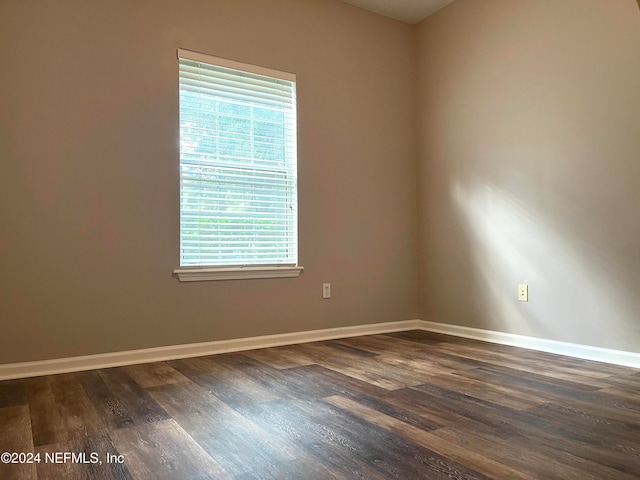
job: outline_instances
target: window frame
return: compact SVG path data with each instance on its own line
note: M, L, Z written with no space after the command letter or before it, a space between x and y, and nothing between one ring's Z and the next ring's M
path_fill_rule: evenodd
M296 187L295 200L296 212L295 223L296 229L295 233L296 263L270 264L241 264L180 266L173 271L181 282L218 280L255 279L295 277L299 276L304 269L299 263L299 231L298 208L298 193ZM178 49L177 55L180 72L180 59L185 59L217 66L284 80L296 83L296 75L291 73L279 71L264 67L244 63L183 49ZM294 151L296 166L294 164L295 180L297 184L297 141L294 139ZM181 170L180 177L180 194L182 198L183 188ZM182 247L182 219L180 224L180 243ZM182 151L180 147L179 154L179 165L182 165ZM294 122L293 132L297 140L297 126ZM179 113L182 109L179 97L178 101ZM182 218L182 199L180 204L180 214ZM180 255L181 264L183 252L181 250ZM297 101L293 108L297 111Z

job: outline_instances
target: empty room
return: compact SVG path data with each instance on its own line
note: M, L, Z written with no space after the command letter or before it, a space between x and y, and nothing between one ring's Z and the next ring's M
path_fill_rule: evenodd
M640 216L635 210L640 203L640 0L2 0L0 12L0 479L640 479Z

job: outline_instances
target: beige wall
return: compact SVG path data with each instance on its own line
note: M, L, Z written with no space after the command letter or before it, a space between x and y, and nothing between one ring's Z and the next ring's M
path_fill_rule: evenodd
M640 14L635 0L459 0L418 26L417 35L419 78L419 144L420 288L421 318L431 320L616 349L640 352L640 67ZM517 303L517 284L529 283L529 303Z
M413 28L332 0L29 1L0 3L0 268L0 363L23 361L416 318L640 352L640 217L635 210L640 201L640 17L634 0L460 0ZM301 278L180 284L171 272L178 264L178 157L177 46L298 73L299 129L300 259L305 271ZM530 303L516 302L516 284L530 284ZM321 282L332 282L334 299L321 300Z
M416 152L412 116L412 27L330 0L135 0L24 0L0 4L0 267L0 363L6 363L195 342L417 318ZM180 284L171 271L178 266L178 113L176 48L182 47L298 74L300 260L306 271L297 279L253 280ZM332 282L333 300L321 300L321 282Z

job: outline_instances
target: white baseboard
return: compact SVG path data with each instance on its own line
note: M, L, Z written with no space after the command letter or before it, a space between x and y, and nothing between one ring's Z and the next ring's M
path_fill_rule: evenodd
M433 332L513 346L572 357L619 365L640 368L640 353L629 352L584 345L544 339L501 332L427 321L419 321L420 329Z
M344 327L217 341L134 350L56 359L0 365L0 380L14 379L105 368L234 352L286 345L351 337L411 330L422 330L552 353L602 362L640 368L640 353L635 353L543 339L487 330L420 320L402 321Z
M100 354L0 365L0 380L14 379L73 372L169 360L243 351L285 345L304 343L365 335L387 333L421 328L419 319L402 321L334 328L218 341L168 346Z

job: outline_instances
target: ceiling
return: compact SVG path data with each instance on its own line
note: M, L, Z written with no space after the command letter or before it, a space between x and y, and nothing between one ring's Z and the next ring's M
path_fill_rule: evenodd
M343 0L344 2L376 13L398 20L411 24L417 23L454 1L455 0Z

